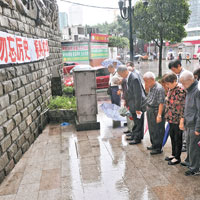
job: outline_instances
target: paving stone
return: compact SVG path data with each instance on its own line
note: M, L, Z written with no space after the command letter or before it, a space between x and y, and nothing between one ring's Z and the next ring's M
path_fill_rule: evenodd
M12 30L18 30L18 25L16 20L9 18L8 21L9 21L9 25Z
M17 77L17 78L12 79L14 89L17 89L21 87L21 83L20 78ZM17 75L18 75L18 74L17 73Z
M15 122L16 127L19 123L21 123L22 120L21 115L19 112L18 114L16 114L13 118L13 119Z
M25 31L24 24L23 23L18 21L17 24L18 22L18 27L19 31L24 32Z
M8 93L7 95L1 96L0 99L0 110L4 109L5 108L9 105L9 98Z
M26 88L22 87L18 89L18 94L19 98L21 98L25 97L26 93L25 89Z
M4 152L10 147L11 143L11 136L9 135L5 137L0 143L1 148L2 152Z
M14 162L17 163L19 161L22 156L22 150L20 148L19 150L14 157Z
M6 111L7 109L7 115L10 120L17 112L16 106L14 105L9 105L11 106L7 107Z
M23 100L20 100L16 102L17 111L19 112L23 109L24 105L23 104Z
M26 94L30 94L32 91L32 89L31 84L29 84L25 86Z
M3 92L3 86L1 82L0 85L0 95L1 97L4 93Z
M4 135L4 130L2 126L0 126L0 140L2 140L3 139L5 134Z
M21 110L20 114L21 112L22 119L25 119L28 115L28 108L24 108L23 110Z
M14 88L13 85L12 81L4 81L3 84L5 94L9 93L9 92L13 91Z
M6 167L5 168L5 174L8 175L13 168L14 168L15 164L13 159L11 160L10 161Z
M28 127L32 122L32 116L30 115L26 118L26 123Z
M1 22L0 20L1 27L10 28L9 26L8 19L7 17L1 15L0 18L1 16Z
M9 159L12 159L17 152L18 150L17 144L13 143L9 148L7 152L8 154Z
M32 112L34 109L33 103L32 103L28 105L28 112L29 114L32 113Z
M6 109L1 111L0 112L0 125L7 121L7 114Z
M19 129L20 133L23 133L27 127L26 123L27 122L23 121L19 124Z
M18 95L17 91L12 91L14 92L9 93L10 101L11 104L15 103L18 99Z
M12 142L14 142L19 136L20 135L18 127L16 127L11 133Z
M20 77L20 78L22 85L26 85L28 83L27 78L25 75L23 76Z
M31 103L34 99L35 101L35 93L33 91L32 94L31 92L29 96L30 98Z
M11 118L10 120L3 124L3 129L4 127L5 134L9 134L13 129L15 125L13 120Z
M29 146L29 144L27 140L22 146L22 152L24 153L28 150Z
M5 176L5 173L3 169L1 172L0 170L0 183L4 180Z
M30 104L30 100L29 96L25 96L23 99L23 101L24 107L28 106L29 102Z
M6 17L11 17L11 9L3 7L3 15L8 16Z
M24 145L25 139L24 134L22 134L22 136L21 134L17 140L17 144L18 148L22 147L23 143Z
M1 154L0 161L0 172L3 168L4 170L4 168L8 163L9 162L7 153L5 152L2 156Z

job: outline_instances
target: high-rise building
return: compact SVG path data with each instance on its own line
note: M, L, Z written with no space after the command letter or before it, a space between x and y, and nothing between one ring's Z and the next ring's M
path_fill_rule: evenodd
M70 26L81 25L83 25L83 10L81 6L77 5L72 5L69 9L69 22Z
M63 12L60 12L59 15L59 19L60 29L61 31L66 27L68 26L68 18L67 13Z

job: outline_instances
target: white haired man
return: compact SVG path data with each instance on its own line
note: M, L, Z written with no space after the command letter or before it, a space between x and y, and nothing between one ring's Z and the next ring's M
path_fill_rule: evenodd
M190 167L189 168L189 170L185 172L185 175L188 176L200 174L200 147L198 144L200 141L200 92L198 89L198 82L194 77L192 73L192 72L186 70L181 74L180 79L180 81L187 92L185 106L184 118L184 122L187 134L187 157L185 161L186 162L181 163L182 165Z
M117 70L118 74L123 78L127 80L127 97L126 101L127 105L128 106L133 118L134 124L130 138L128 138L126 139L132 141L128 144L133 145L140 143L143 138L144 132L144 115L143 113L144 111L142 106L145 101L146 97L145 98L145 93L144 89L140 80L136 74L129 71L128 70L126 66L119 66Z
M149 150L151 150L150 154L153 155L162 153L162 146L165 130L165 125L164 112L165 95L165 91L161 84L157 83L155 79L155 75L151 72L146 72L143 77L145 84L145 88L149 88L149 90L146 103L147 109L147 115L150 138L150 139L152 146L146 148Z

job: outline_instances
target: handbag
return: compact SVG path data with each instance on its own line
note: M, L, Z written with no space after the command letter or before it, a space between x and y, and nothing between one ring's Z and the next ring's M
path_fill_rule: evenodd
M111 95L111 86L109 86L107 90L107 94L110 95Z

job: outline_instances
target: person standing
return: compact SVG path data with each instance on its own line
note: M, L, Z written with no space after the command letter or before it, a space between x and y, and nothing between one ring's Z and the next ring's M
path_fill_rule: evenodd
M181 164L189 167L189 170L185 172L185 175L188 176L200 174L200 147L198 144L200 141L200 92L198 89L198 82L190 71L185 71L181 74L180 79L180 81L187 92L185 106L184 118L185 122L184 122L187 133L187 156L186 160Z
M191 63L190 59L190 55L188 53L186 56L186 65L188 62Z
M153 155L162 153L162 145L165 132L165 126L164 111L165 95L165 91L161 84L157 82L156 82L154 73L150 72L146 72L143 77L145 84L145 88L149 88L149 90L146 102L147 111L147 115L148 125L149 129L150 139L152 146L146 148L149 150L151 150L150 154Z
M182 136L184 124L184 110L186 93L184 89L177 83L177 76L173 73L166 75L164 80L166 85L169 89L166 99L165 117L168 122L170 127L169 132L170 137L171 139L172 151L172 155L165 158L169 165L175 165L181 162L181 158L182 142Z
M123 78L127 80L127 103L132 116L133 117L134 125L132 130L131 137L126 139L132 141L128 144L132 145L140 143L143 138L144 134L144 111L143 105L145 101L146 98L144 89L140 80L136 74L128 71L127 67L125 66L119 66L117 70L118 74Z
M119 107L121 104L121 97L122 96L118 95L119 85L118 80L121 78L117 72L115 67L113 65L109 65L108 68L109 74L110 72L109 85L111 89L111 94L110 92L111 99L111 103L114 104L118 105Z
M173 63L173 61L169 63L168 67L169 67L170 70L176 74L177 78L177 82L180 83L180 77L182 73L183 73L185 69L183 68L181 64L181 60L175 60ZM183 132L183 136L182 139L183 137L182 148L182 152L186 152L186 131Z

